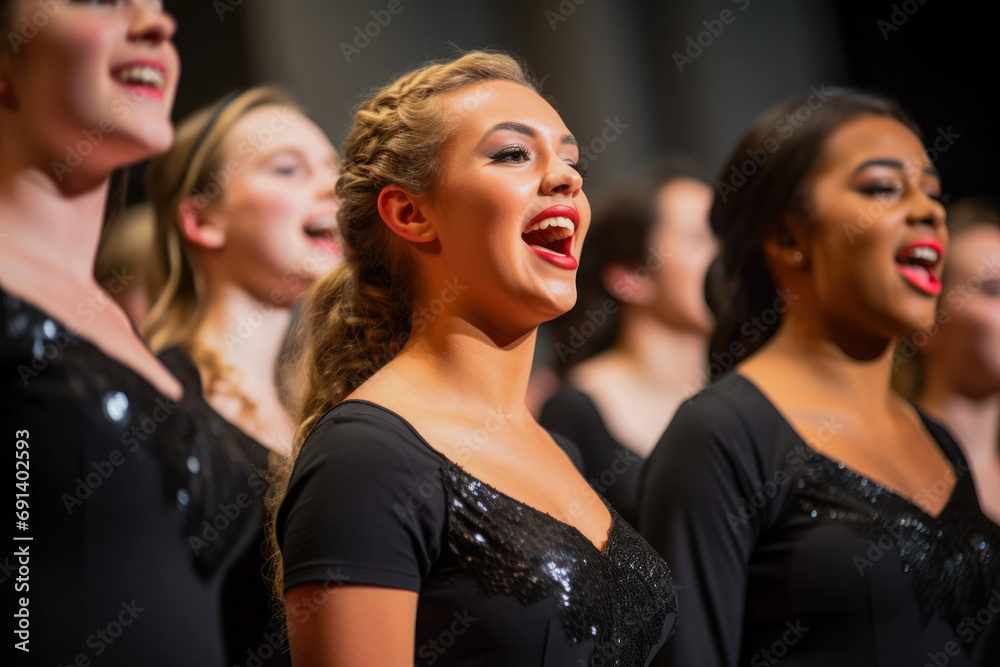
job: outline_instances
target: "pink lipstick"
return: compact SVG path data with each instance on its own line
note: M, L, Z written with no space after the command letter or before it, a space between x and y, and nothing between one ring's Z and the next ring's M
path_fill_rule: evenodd
M931 237L924 237L916 240L901 250L895 258L895 265L898 272L912 285L925 294L936 296L940 293L942 288L941 283L934 271L940 264L944 250L943 245L938 239Z

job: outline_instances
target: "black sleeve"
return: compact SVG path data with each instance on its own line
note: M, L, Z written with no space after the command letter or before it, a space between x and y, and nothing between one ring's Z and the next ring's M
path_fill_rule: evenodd
M440 474L441 462L415 436L381 415L366 412L364 406L355 405L328 413L305 441L295 462L288 490L277 515L277 533L282 553L285 591L303 584L335 581L375 585L418 591L439 553L445 518L445 503Z
M641 533L670 565L678 591L678 632L658 654L657 666L735 667L739 658L750 556L763 522L764 511L749 518L740 513L741 499L749 498L762 477L746 425L727 403L715 397L702 395L682 404L642 471L640 522Z

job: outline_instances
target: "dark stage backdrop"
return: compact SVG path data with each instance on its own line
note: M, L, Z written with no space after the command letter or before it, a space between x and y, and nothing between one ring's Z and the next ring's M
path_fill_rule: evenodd
M365 91L426 59L454 55L457 49L500 47L524 57L584 148L590 171L587 190L597 200L624 171L670 152L693 155L710 181L729 148L755 115L788 96L830 85L851 85L883 92L898 99L922 125L951 195L997 194L994 163L1000 144L994 120L998 115L996 39L982 3L933 0L872 1L868 0L681 0L657 2L634 0L309 0L167 0L181 27L176 38L183 65L175 118L237 87L273 81L289 89L339 145L344 139L354 105ZM131 198L142 197L136 178Z

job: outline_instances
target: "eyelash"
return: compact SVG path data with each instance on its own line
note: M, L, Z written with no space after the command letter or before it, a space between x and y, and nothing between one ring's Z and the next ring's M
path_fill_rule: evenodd
M502 149L489 158L495 161L502 161L513 162L507 158L517 155L522 155L524 161L530 158L531 152L529 148L523 145L513 145ZM583 179L587 176L587 171L586 167L577 163L574 163L569 165L580 174Z
M871 196L885 196L898 194L901 189L894 185L871 185L860 188L861 193ZM926 193L928 197L942 204L947 204L950 198L949 193L943 193L940 195Z

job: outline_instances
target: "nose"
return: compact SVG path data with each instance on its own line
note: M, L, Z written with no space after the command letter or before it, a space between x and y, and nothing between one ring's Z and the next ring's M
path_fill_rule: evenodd
M914 190L915 194L913 203L910 209L908 220L914 224L925 224L939 230L945 228L945 209L942 203L929 195L921 189L918 188Z
M137 2L133 5L134 9L133 18L129 28L129 36L130 40L148 42L155 45L171 40L176 32L177 27L176 20L169 14L164 11L162 0L146 0Z
M542 191L546 194L563 194L573 197L582 190L583 178L578 170L554 154L542 183Z

